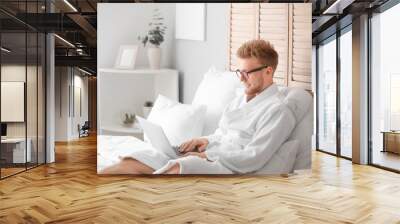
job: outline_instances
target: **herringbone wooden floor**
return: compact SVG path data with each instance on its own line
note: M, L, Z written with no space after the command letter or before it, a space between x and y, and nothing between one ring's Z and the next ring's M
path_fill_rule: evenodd
M318 152L313 153L313 165L312 172L306 172L287 177L275 176L256 177L242 176L209 177L201 176L179 177L99 176L96 173L96 139L92 137L66 144L57 144L56 163L40 167L7 179L0 181L0 223L179 223L374 223L400 223L400 175L368 166L352 165L351 162Z

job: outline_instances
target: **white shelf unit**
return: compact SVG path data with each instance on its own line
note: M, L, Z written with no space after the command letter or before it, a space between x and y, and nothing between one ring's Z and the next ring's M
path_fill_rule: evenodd
M179 74L177 70L169 69L162 69L158 70L144 69L127 70L108 68L101 68L98 72L97 83L98 87L97 91L98 107L98 133L101 134L102 127L118 126L122 125L122 121L124 113L134 113L140 116L143 116L143 106L146 101L150 101L154 102L159 93L177 101L179 100Z
M2 149L4 152L10 150L12 151L12 163L22 163L31 162L32 160L32 152L31 154L32 141L30 138L24 139L26 138L7 138L1 140L2 147L5 147ZM27 141L27 146L25 150L25 147Z

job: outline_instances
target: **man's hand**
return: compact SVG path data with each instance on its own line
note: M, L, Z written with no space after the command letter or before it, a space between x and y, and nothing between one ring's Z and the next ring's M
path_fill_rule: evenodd
M190 152L195 152L197 148L198 153L199 152L204 152L209 142L206 138L196 138L182 144L179 149L179 150L182 154Z
M198 157L207 159L207 157L205 153L206 152L188 152L183 155L184 157L189 156L198 156Z

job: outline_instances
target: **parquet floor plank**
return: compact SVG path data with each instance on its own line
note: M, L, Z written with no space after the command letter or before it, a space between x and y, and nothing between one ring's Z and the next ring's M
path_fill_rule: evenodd
M96 175L96 138L93 136L68 143L57 143L56 148L56 163L42 166L0 181L0 223L165 223L375 223L400 223L400 175L368 166L356 165L347 160L341 159L318 152L313 152L313 166L311 171L303 171L287 176L170 176L131 176L127 175L107 176Z

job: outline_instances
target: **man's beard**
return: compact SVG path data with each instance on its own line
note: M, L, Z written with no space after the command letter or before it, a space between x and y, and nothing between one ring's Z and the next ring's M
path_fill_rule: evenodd
M262 90L262 86L261 85L259 86L246 86L245 90L245 94L248 95L255 95L259 94Z

